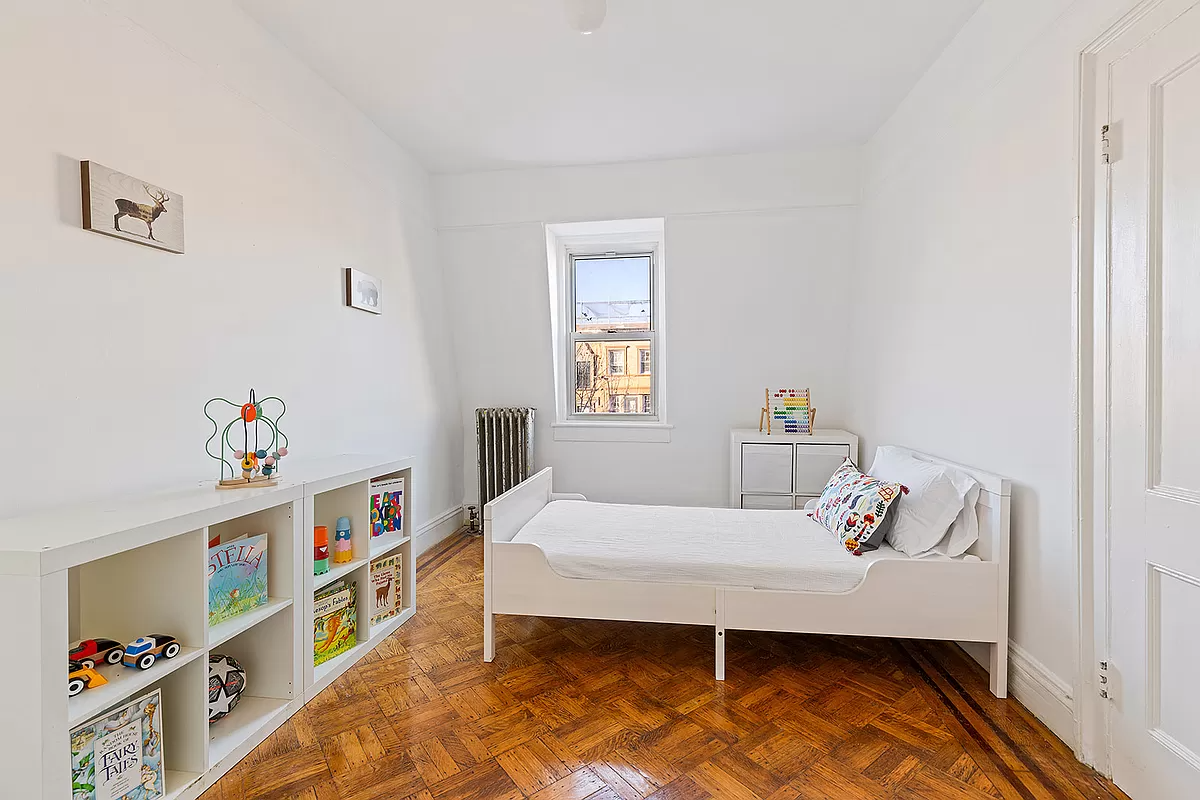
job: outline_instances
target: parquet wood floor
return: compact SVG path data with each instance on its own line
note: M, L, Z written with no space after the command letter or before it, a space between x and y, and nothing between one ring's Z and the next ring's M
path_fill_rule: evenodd
M982 671L951 645L817 636L728 633L726 682L714 681L711 628L514 617L499 618L497 661L482 663L482 544L460 534L423 557L418 565L419 614L306 706L202 796L202 800L491 800L706 800L784 800L886 798L933 800L1109 800L1126 796L1076 761L1069 750L1015 701L992 698Z

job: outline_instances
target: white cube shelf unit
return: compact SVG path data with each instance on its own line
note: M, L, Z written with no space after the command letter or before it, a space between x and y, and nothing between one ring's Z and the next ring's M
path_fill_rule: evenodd
M412 460L370 456L342 456L285 465L278 486L219 492L210 484L181 491L106 502L0 521L0 606L8 610L7 653L0 661L3 719L0 729L0 773L6 777L0 795L32 800L64 800L71 796L69 731L123 702L155 688L162 689L167 800L194 800L297 710L416 612L415 571L412 546ZM359 584L359 643L352 651L313 669L312 593L328 576L313 577L312 525L327 524L332 532L338 516L351 518L355 560L339 572ZM219 625L207 625L207 542L216 534L268 533L268 604ZM118 665L98 667L109 683L68 699L66 688L67 650L73 640L102 637L128 642L150 632L174 635L182 645L179 655L143 671ZM370 558L393 552L404 554L403 613L372 629L365 603ZM207 661L210 653L230 654L248 669L247 691L233 713L209 726L207 718ZM368 485L372 478L405 477L403 531L371 541Z
M811 435L785 434L767 434L754 429L733 429L730 440L730 507L752 509L801 509L809 500L819 496L831 476L847 457L858 463L858 436L842 430L817 430Z

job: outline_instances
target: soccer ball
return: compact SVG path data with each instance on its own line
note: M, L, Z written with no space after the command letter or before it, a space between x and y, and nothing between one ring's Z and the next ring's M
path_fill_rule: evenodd
M213 653L209 658L208 685L208 718L210 723L221 719L230 713L237 705L246 687L247 678L245 669L231 656Z

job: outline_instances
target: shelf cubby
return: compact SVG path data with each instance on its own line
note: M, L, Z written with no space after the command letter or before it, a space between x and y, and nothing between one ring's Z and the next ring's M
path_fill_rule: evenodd
M150 691L156 686L161 689L163 710L163 728L165 769L183 776L199 776L207 770L207 751L203 732L207 717L207 659L198 657L191 660L173 672L163 675L159 681L145 690Z
M86 691L68 700L68 725L73 728L94 719L123 701L150 691L152 686L174 672L185 667L194 661L206 661L204 648L183 647L174 659L161 658L147 671L121 664L97 666L97 670L109 683ZM64 692L66 683L64 670Z
M174 636L184 648L202 649L205 645L206 615L202 615L207 598L205 578L206 543L202 528L78 565L69 571L69 636L73 641L86 638L109 638L127 644L144 635L158 633Z
M240 751L251 742L262 727L261 722L286 709L300 696L300 673L293 644L296 637L295 607L293 603L210 650L211 654L227 654L241 664L247 675L246 689L237 706L228 716L209 724L209 765L216 768L224 758Z

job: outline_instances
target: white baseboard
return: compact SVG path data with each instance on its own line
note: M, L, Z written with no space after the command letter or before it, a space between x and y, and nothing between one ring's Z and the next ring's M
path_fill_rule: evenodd
M414 538L414 553L418 556L446 538L461 528L463 524L464 507L459 505L450 508L432 519L418 529Z
M1016 643L1009 641L1009 692L1059 738L1071 748L1077 750L1074 704L1071 686L1034 658ZM987 670L989 662L989 645L977 643L958 643L963 650Z

